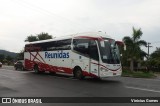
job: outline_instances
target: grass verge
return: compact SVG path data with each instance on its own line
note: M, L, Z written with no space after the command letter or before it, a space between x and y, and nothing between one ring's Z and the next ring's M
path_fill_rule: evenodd
M156 77L153 72L148 72L138 71L134 71L124 70L123 69L122 76L126 77L130 77L141 78L155 78Z

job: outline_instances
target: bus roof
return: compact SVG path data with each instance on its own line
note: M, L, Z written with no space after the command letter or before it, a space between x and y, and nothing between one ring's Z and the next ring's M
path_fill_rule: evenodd
M56 37L52 39L43 40L39 41L29 42L25 44L27 45L28 44L32 44L41 43L55 41L61 40L75 38L84 36L82 37L89 37L93 38L91 37L97 38L101 38L99 37L104 38L112 38L105 33L99 32L86 32L84 33L80 33L69 35L64 36Z

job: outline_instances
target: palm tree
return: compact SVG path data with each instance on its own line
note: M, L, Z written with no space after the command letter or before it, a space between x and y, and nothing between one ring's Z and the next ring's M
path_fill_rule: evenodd
M130 70L133 71L134 69L134 61L137 60L141 59L142 53L146 53L143 51L142 51L140 47L142 46L146 46L147 44L147 42L143 40L140 40L140 37L141 39L143 33L142 33L141 29L135 29L133 26L133 32L132 37L128 36L125 36L123 39L124 43L126 44L127 50L125 51L125 55L130 62Z

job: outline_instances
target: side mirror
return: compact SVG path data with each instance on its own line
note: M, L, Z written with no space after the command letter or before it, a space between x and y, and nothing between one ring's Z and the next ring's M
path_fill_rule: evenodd
M123 47L124 49L125 50L126 50L126 46L124 42L120 41L119 41L114 42L118 45Z

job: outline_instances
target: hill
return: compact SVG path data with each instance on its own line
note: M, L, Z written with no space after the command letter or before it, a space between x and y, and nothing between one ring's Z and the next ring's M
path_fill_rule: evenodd
M0 54L4 54L5 56L9 56L13 57L13 58L17 56L17 53L12 52L4 50L0 50Z

